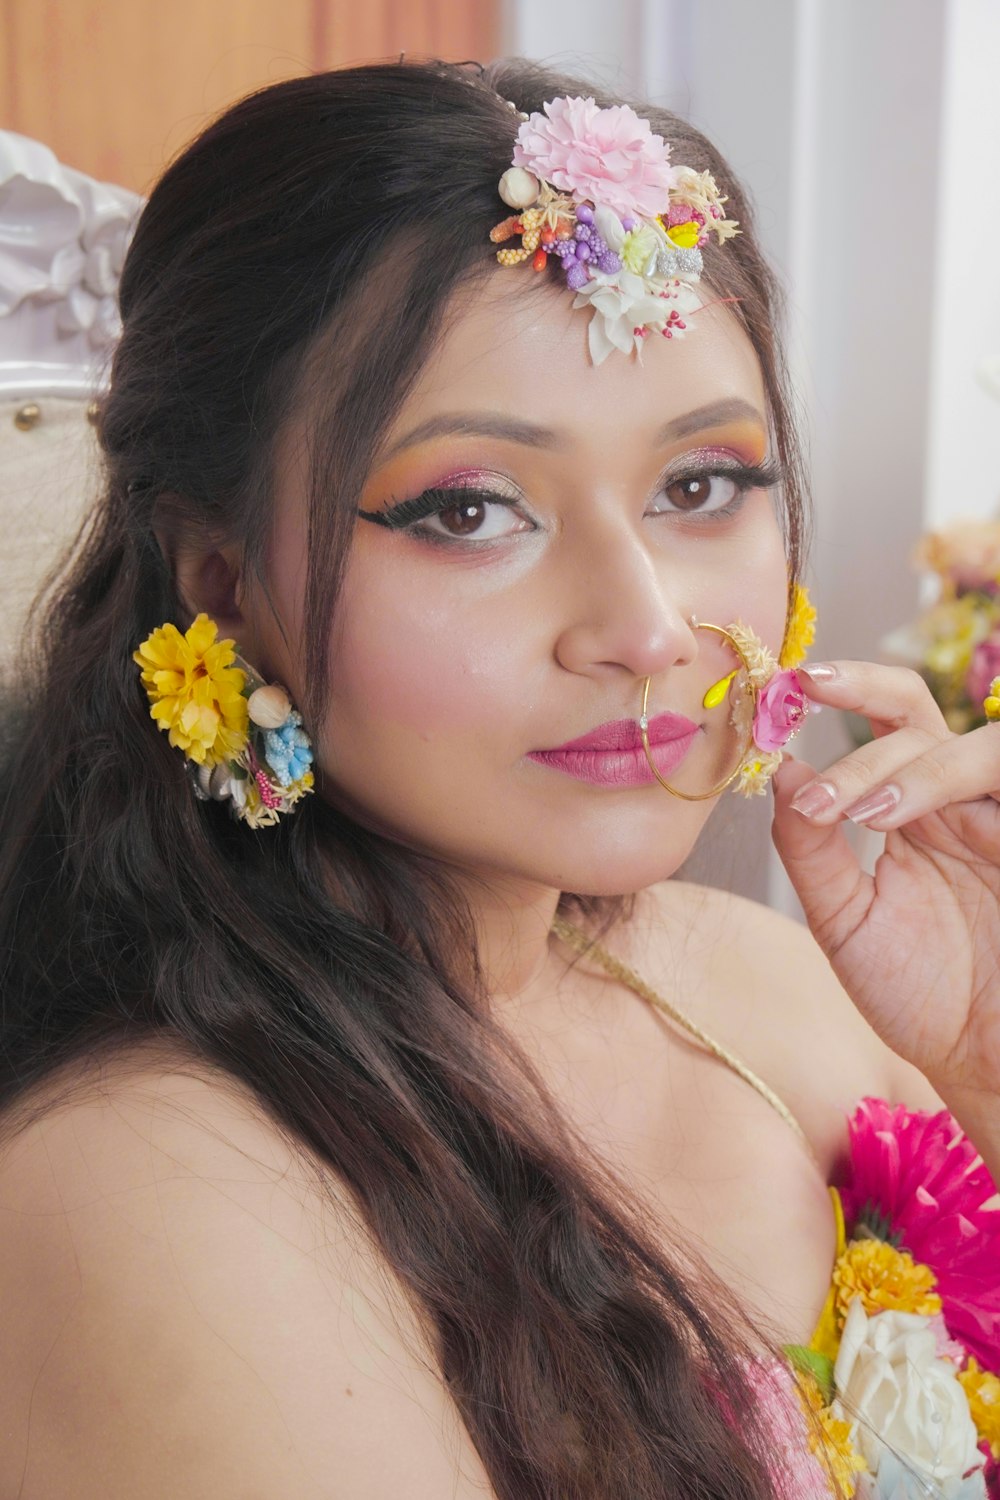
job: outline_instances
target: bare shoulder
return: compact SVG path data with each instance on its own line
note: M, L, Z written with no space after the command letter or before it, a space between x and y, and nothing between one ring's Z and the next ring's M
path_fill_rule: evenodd
M780 1093L817 1143L834 1155L834 1141L843 1134L845 1116L866 1093L909 1104L913 1108L940 1108L940 1100L921 1073L892 1052L855 1007L806 925L752 900L717 889L670 880L643 893L634 921L636 949L664 976L673 978L693 1000L692 1013L716 1039L727 1044Z
M172 1066L160 1054L108 1071L100 1090L75 1091L20 1129L0 1148L0 1299L5 1323L0 1355L0 1493L26 1500L71 1493L83 1500L252 1494L260 1500L359 1496L388 1500L491 1495L485 1475L438 1373L427 1329L367 1234L350 1196L290 1141L239 1082L180 1055Z

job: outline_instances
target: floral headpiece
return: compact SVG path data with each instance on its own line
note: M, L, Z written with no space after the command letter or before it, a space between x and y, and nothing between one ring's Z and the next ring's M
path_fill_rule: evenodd
M151 718L167 733L171 745L181 749L191 764L196 796L230 802L233 814L255 828L274 824L313 788L312 750L299 713L293 707L283 687L267 684L235 653L233 640L216 641L217 625L202 612L183 635L171 622L153 631L134 654L151 707Z
M714 234L720 244L739 232L736 222L725 217L723 197L710 173L671 163L669 145L628 105L598 108L593 98L557 97L523 120L517 135L512 164L499 181L499 197L516 212L493 228L490 238L499 244L520 235L522 245L497 251L499 264L513 266L530 260L535 271L542 271L552 257L558 260L577 307L590 306L589 345L594 364L600 364L612 350L640 350L646 334L656 331L667 337L683 336L686 315L704 304L694 288L703 268L702 248Z

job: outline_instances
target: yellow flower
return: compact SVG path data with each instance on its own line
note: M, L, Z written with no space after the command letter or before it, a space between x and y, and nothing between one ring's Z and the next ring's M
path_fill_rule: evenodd
M984 699L983 710L988 720L993 721L1000 720L1000 677L992 679L988 696Z
M687 222L674 225L668 228L666 232L669 239L680 248L696 248L702 229L696 221L692 220Z
M658 247L661 243L654 231L648 225L640 225L625 235L619 255L625 268L632 273L639 275L645 274L651 260L655 258Z
M990 634L995 624L995 610L984 607L976 594L968 594L959 598L946 600L932 607L919 622L920 633L925 642L924 662L929 669L940 677L949 679L949 692L960 692L976 646Z
M824 1404L822 1393L815 1379L797 1370L796 1383L801 1402L807 1414L809 1447L823 1465L828 1476L832 1477L838 1487L838 1492L849 1495L855 1493L855 1477L868 1470L867 1462L852 1442L853 1424L836 1418Z
M816 610L811 603L806 588L795 583L792 602L786 627L784 641L778 663L783 670L796 667L804 660L815 637Z
M980 1439L988 1442L993 1459L1000 1460L1000 1378L987 1371L981 1369L974 1357L970 1356L965 1370L958 1373L958 1380L962 1385L968 1399L971 1416Z
M741 765L736 782L736 789L745 796L765 795L770 778L782 763L781 752L770 752L758 751Z
M930 1268L914 1261L910 1254L876 1238L854 1240L838 1260L832 1277L837 1290L837 1311L843 1320L853 1299L860 1295L865 1313L872 1316L885 1309L930 1316L939 1313L942 1307L941 1298L933 1289L937 1279Z
M212 766L239 756L247 743L248 715L246 699L241 694L246 681L244 671L231 665L235 658L233 640L216 641L217 625L201 612L183 636L171 622L155 630L132 656L142 669L141 678L151 704L151 718L168 733L169 742L197 764Z

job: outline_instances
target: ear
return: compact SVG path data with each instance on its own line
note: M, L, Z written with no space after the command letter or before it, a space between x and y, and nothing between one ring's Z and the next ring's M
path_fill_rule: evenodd
M245 638L247 623L240 607L240 570L233 553L226 547L205 553L188 547L176 549L172 561L175 586L179 599L192 618L203 610L218 624L220 637L234 636L238 639Z
M170 573L181 605L188 618L175 622L183 628L200 612L204 611L217 623L221 637L231 636L245 642L248 624L241 607L241 571L238 550L235 546L221 544L213 547L208 537L193 537L187 526L178 527L171 519L162 515L154 521L153 531Z

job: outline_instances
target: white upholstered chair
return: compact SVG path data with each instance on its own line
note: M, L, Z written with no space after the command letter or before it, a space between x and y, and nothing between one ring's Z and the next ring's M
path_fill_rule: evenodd
M94 402L106 383L111 353L118 333L117 286L127 242L143 200L125 189L98 182L59 163L48 147L26 137L0 130L0 676L11 672L26 612L42 580L70 540L99 489L100 473L92 419Z

